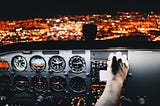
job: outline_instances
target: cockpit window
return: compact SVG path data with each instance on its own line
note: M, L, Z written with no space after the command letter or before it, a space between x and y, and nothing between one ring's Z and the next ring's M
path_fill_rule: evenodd
M73 1L60 1L53 3L53 1L44 2L38 1L40 2L26 2L22 3L18 1L15 1L12 6L10 2L8 7L2 6L1 8L6 10L2 12L2 16L0 20L0 45L4 45L9 44L21 42L31 42L46 41L50 40L56 41L85 40L83 32L82 34L82 30L84 24L95 24L97 27L97 32L95 40L107 40L128 41L160 41L160 14L157 13L158 9L153 10L149 10L146 12L142 11L142 8L133 7L131 3L137 3L132 1L124 1L124 3L115 3L115 1L98 1L94 0L91 4L91 1L83 2L79 0L77 2ZM146 5L146 9L151 8ZM137 5L141 6L143 5L138 3ZM30 6L30 9L25 7ZM12 8L14 4L15 8ZM134 9L130 9L131 6ZM22 13L19 12L21 9ZM151 5L149 1L148 4ZM25 14L27 16L24 18ZM11 16L10 18L6 16ZM92 30L91 28L87 30ZM18 3L20 4L18 7Z

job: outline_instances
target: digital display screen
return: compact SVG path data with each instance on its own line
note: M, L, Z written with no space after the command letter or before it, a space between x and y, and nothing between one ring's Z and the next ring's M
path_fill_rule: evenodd
M106 76L107 74L107 70L99 70L99 81L102 82L106 82L107 78Z

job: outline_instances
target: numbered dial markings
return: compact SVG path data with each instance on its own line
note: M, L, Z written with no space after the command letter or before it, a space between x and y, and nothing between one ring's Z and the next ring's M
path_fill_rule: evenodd
M33 88L38 91L42 91L46 90L47 86L47 81L45 77L37 75L38 76L33 77L31 81Z
M76 97L72 98L71 102L71 106L87 106L86 101L84 98L80 97Z
M85 58L83 58L80 56L74 56L70 58L69 62L69 66L72 70L72 72L77 73L79 73L83 71L86 67L86 63L84 59Z
M51 80L50 85L52 90L57 91L64 91L66 87L66 83L65 78L58 76L54 76Z
M73 92L81 93L81 92L85 91L86 87L86 82L83 78L79 77L75 77L71 79L70 82L70 86Z
M50 58L49 63L50 70L56 72L60 72L64 70L66 66L66 62L65 62L64 58L63 58L60 56L54 56Z
M16 76L14 79L15 88L18 90L23 91L27 90L29 87L29 82L27 78L23 76Z

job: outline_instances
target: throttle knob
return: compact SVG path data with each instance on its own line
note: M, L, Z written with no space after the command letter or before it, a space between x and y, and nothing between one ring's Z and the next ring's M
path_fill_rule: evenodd
M35 106L42 106L43 104L43 100L44 100L43 96L39 95L41 96L38 96L36 102L35 101Z
M133 103L132 102L130 98L122 97L121 102L122 106L129 106Z
M141 96L138 100L138 104L141 105L145 105L145 101L146 102L144 98L142 97Z

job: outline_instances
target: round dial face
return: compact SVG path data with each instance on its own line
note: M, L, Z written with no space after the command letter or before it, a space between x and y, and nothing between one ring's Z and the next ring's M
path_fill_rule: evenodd
M24 71L27 67L27 62L25 58L21 56L15 56L14 58L13 56L12 63L13 69L17 71Z
M39 56L36 56L32 57L30 61L30 65L31 69L37 72L40 72L44 70L46 66L46 63L43 57Z
M79 93L83 92L84 90L85 92L86 87L86 83L84 79L80 77L75 77L71 79L70 82L70 86L72 90L73 91Z
M54 76L51 80L50 85L52 90L57 91L64 91L66 87L66 83L65 78L58 76Z
M84 59L85 58L83 58L80 56L74 56L70 58L69 62L69 66L72 70L73 72L78 73L82 72L85 68L86 67L86 63Z
M50 58L49 62L49 66L52 71L56 72L60 72L64 70L66 65L66 63L64 59L65 58L63 58L60 56L54 56Z
M85 99L81 97L76 97L72 98L71 102L71 106L87 106L86 103Z
M54 105L52 106L66 106L67 102L67 100L63 97L54 97Z
M47 81L45 77L37 75L38 76L33 77L31 81L31 83L34 89L38 91L44 91L47 87Z
M29 87L29 82L27 78L23 76L16 76L14 80L15 88L18 90L23 91L28 89Z

